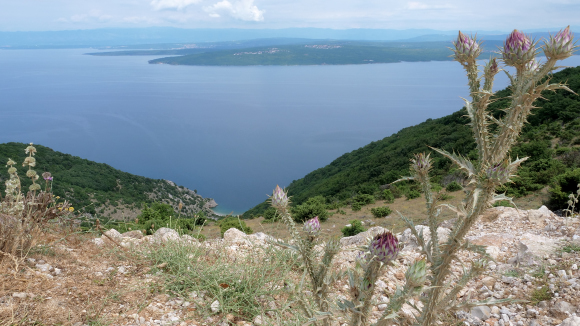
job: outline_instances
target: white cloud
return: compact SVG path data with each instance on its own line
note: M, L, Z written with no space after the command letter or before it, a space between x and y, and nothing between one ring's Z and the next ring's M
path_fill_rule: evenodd
M421 2L416 2L412 1L408 3L407 8L407 9L412 10L420 10L441 9L448 9L452 8L452 6L448 4L440 5L432 5Z
M229 16L239 20L248 21L263 21L265 11L260 9L254 4L254 0L239 0L231 2L227 0L223 0L211 6L205 7L204 9L210 16L215 18L220 17L223 15Z
M171 9L182 10L194 4L196 4L202 1L203 0L152 0L151 3L150 3L154 10L158 10Z

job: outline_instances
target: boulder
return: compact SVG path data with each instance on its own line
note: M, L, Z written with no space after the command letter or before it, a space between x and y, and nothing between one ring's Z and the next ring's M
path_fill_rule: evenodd
M554 304L550 310L550 313L555 317L559 319L564 319L568 317L574 312L575 312L575 307L569 303L565 301L559 301Z
M143 238L143 234L141 230L131 230L133 231L129 231L122 234L123 237L133 238L135 239L139 239Z
M102 237L100 237L104 240L108 238L105 236L107 236L115 240L120 240L122 237L121 233L114 229L109 229L111 230L106 231Z
M560 325L561 326L580 326L580 317L576 316L571 316L563 321Z
M416 237L412 233L410 227L402 233L400 241L405 244L405 248L408 250L412 250L419 247ZM450 229L442 227L437 228L437 232L439 240L439 244L445 242L448 238L451 231ZM423 237L426 243L431 239L431 234L428 226L420 225L415 226L417 233L423 233Z
M528 218L529 222L534 224L538 226L543 226L544 224L546 219L550 219L555 214L549 210L546 206L542 206L537 210L528 210Z
M389 230L384 228L376 226L378 227L373 227L366 231L350 237L344 237L340 239L340 243L342 247L349 246L356 246L367 245L372 237L380 233L388 231Z
M488 209L484 211L480 217L482 221L487 222L491 222L501 218L512 217L518 217L525 218L528 212L524 211L520 211L514 208L510 207L499 206L497 207L493 207Z
M251 239L251 240L264 242L268 241L272 241L276 240L272 237L262 232L258 232L248 235L247 234L247 238ZM224 235L225 237L225 234Z
M248 237L245 233L241 231L236 228L230 228L224 233L223 237L225 242L232 243L243 243L247 241L247 237Z
M535 257L536 258L543 258L548 255L556 252L560 246L559 244L561 239L555 238L544 237L544 236L526 233L521 236L518 244L519 248L518 261L528 264L532 264Z
M153 237L155 242L166 242L171 240L175 241L180 239L178 232L172 229L164 227L161 228L160 228L154 233Z

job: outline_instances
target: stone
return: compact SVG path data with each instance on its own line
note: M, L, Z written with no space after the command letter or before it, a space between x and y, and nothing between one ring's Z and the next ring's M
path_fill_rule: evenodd
M498 258L501 253L500 248L496 246L487 246L486 249L486 253L491 257L496 260L498 259Z
M576 316L572 316L568 318L564 320L563 320L560 326L580 326L580 317Z
M486 288L492 289L496 282L496 279L492 277L488 276L482 279L482 283L486 286L488 287Z
M402 233L400 241L404 243L406 248L411 249L418 248L419 246L416 238L411 231L411 229L407 229ZM417 225L415 228L418 234L423 233L423 237L426 244L431 238L431 233L428 226L421 225ZM450 229L442 227L438 227L437 230L437 234L439 239L439 243L445 242L448 238L451 231Z
M340 243L342 247L349 246L356 246L367 245L370 239L380 233L388 231L387 229L381 227L375 226L377 227L373 227L366 231L350 237L344 237L340 239Z
M265 242L268 241L274 241L274 238L262 232L256 232L258 233L254 233L247 236L248 238L253 240Z
M477 245L488 246L494 246L499 249L503 244L507 242L511 242L515 238L512 234L506 233L487 233L476 236L471 236L467 238L470 242Z
M12 298L13 297L15 298L26 299L27 295L26 293L22 292L16 292L12 294Z
M525 233L519 240L518 246L519 246L518 260L526 264L531 264L535 258L542 258L550 254L554 253L558 250L559 246L560 239L551 238L533 234L529 233Z
M529 222L534 224L537 226L543 226L545 220L551 218L552 213L546 206L542 206L540 209L536 210L528 210L528 218Z
M130 238L139 239L143 238L143 234L141 230L131 230L133 231L129 231L122 234L122 237L126 237Z
M243 232L235 228L230 228L224 233L223 237L225 242L232 243L245 243L247 240L247 235Z
M550 313L555 317L559 319L563 319L567 318L570 314L574 312L575 308L569 303L565 301L559 301L554 304L550 310Z
M101 246L105 244L104 240L101 238L95 238L91 240L94 244L100 247Z
M471 315L478 318L482 320L486 320L491 317L491 309L487 306L476 306L471 309Z
M386 308L389 306L386 304L379 304L377 307L377 308L379 311L383 311L387 309Z
M51 265L47 264L37 264L34 266L42 272L48 272L52 270L54 268Z
M220 304L218 300L215 300L215 301L211 303L210 308L213 313L218 313L220 310Z
M111 230L106 231L102 237L100 237L104 240L108 238L104 235L106 235L116 240L122 238L122 236L118 231L114 229L109 229Z
M154 234L153 237L155 242L160 242L175 241L180 239L178 232L172 229L164 227L161 227L163 228L159 228Z

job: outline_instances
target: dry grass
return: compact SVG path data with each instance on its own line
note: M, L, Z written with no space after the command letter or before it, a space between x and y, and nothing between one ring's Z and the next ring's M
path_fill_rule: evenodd
M382 226L394 232L400 232L407 228L403 220L398 216L397 211L409 218L416 224L426 224L426 210L424 197L408 200L404 197L395 199L394 203L388 204L381 200L377 201L373 204L364 206L361 211L353 211L348 207L339 208L347 213L343 215L336 210L328 211L332 214L327 221L320 223L323 231L322 238L338 237L342 237L341 229L352 220L373 221L375 226ZM282 239L289 239L290 235L286 226L282 223L270 223L262 217L244 221L255 232L263 232L274 237ZM547 198L547 191L542 191L535 194L514 200L519 209L538 209ZM220 230L217 223L210 222L203 229L201 234L205 235L208 239L221 237ZM386 206L391 208L393 212L391 215L385 218L375 218L371 213L371 208ZM454 197L443 202L448 204L458 205L464 197L463 191L457 191L449 194ZM447 210L443 209L440 218L441 221L456 217L453 213ZM364 226L368 229L368 224Z

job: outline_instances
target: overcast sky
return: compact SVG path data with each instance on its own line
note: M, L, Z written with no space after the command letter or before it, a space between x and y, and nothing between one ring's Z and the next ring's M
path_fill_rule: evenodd
M580 26L580 0L419 0L415 1L397 0L0 0L0 31L32 31L103 28L110 27L135 27L168 26L187 28L268 28L315 27L345 29L350 28L375 28L396 29L429 28L443 30L470 30L509 31L515 28L526 30L549 28L561 28L567 25Z

